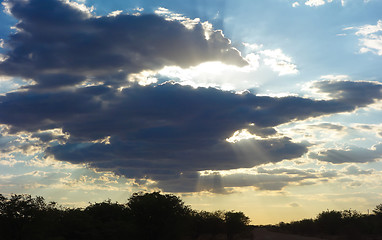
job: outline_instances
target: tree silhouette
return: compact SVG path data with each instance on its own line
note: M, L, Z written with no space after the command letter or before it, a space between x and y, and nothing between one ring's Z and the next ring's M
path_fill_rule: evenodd
M218 211L212 212L202 211L198 212L194 211L192 215L192 236L196 237L197 236L203 234L210 234L214 235L225 232L224 212L222 211Z
M374 214L378 216L382 216L382 204L378 204L380 205L377 205L373 211Z
M340 211L330 210L332 211L327 210L319 214L317 218L317 222L321 230L325 233L329 234L333 234L337 233L338 229L341 227L342 223L342 214Z
M170 194L162 194L158 192L148 193L139 192L132 195L126 204L113 203L110 199L100 203L89 204L86 208L65 208L58 205L54 202L46 203L43 197L32 197L28 195L11 195L10 199L0 194L0 240L33 240L37 239L68 240L99 240L103 239L114 240L120 239L139 240L158 240L196 239L203 234L209 234L214 235L228 233L232 236L242 230L248 222L248 218L242 213L218 211L214 212L194 211L178 197Z
M248 225L250 220L249 219L247 216L245 216L243 212L238 212L230 211L225 213L225 221L227 232L228 237L229 239L233 239L233 236L236 234L241 232L245 230L247 225Z
M185 229L185 223L191 211L189 207L184 205L183 201L171 194L160 194L159 192L147 193L138 192L140 193L134 193L127 203L128 210L130 215L134 220L139 235L143 235L141 239L179 239Z

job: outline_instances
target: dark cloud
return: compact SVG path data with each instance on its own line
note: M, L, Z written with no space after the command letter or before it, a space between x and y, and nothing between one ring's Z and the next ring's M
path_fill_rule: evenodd
M309 128L325 129L332 130L341 131L345 129L345 127L341 125L337 124L327 123L320 123L322 124L310 125L309 124Z
M369 104L373 103L376 99L381 99L382 95L382 85L374 82L362 81L339 81L329 80L327 81L320 81L315 83L314 86L318 88L321 92L329 94L329 96L350 105L355 105L358 107L362 107Z
M317 153L310 154L310 157L326 162L330 162L334 164L351 163L363 163L374 162L381 158L382 154L382 144L377 144L379 145L374 146L374 149L368 149L357 147L353 147L345 150L331 149Z
M232 46L229 40L219 31L213 32L209 39L205 38L204 30L201 24L196 25L193 29L188 29L178 21L168 21L158 15L147 15L137 16L124 14L116 16L93 16L63 1L55 0L8 0L6 3L11 14L20 21L16 24L17 32L9 36L5 43L7 59L0 64L0 73L8 75L32 78L37 82L37 87L50 88L74 85L83 81L87 77L92 77L104 81L108 84L117 85L126 80L126 74L131 73L137 73L145 69L155 70L168 65L187 67L207 61L220 61L241 66L248 64Z
M257 96L249 93L240 95L211 88L195 88L171 84L155 86L135 86L119 91L103 86L97 86L51 92L30 91L8 93L0 98L0 114L0 122L10 126L10 132L25 131L33 132L61 127L70 137L67 143L50 147L46 152L57 159L74 163L85 163L100 170L110 170L124 176L134 178L148 178L158 181L163 188L180 190L182 187L172 181L181 179L189 184L182 185L184 190L197 189L197 172L205 170L223 170L252 167L262 164L297 158L307 152L307 146L300 143L296 143L285 137L275 138L266 138L275 134L274 126L295 120L354 109L358 103L352 106L342 99L338 100L320 101L296 97L273 98L264 96ZM232 144L224 140L243 127L263 137L262 139L248 139ZM373 88L380 87L374 84Z
M288 205L294 208L301 207L300 204L296 203L291 203Z

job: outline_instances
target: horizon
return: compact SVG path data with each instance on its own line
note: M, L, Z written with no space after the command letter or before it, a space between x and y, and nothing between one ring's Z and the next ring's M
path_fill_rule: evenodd
M72 207L108 200L124 203L136 191L172 193L196 210L231 210L244 212L255 225L273 224L314 217L325 209L340 210L355 209L364 214L382 202L382 103L382 29L381 2L373 0L278 0L249 2L242 0L179 1L171 0L156 1L86 0L4 0L1 6L0 23L0 194L29 194Z

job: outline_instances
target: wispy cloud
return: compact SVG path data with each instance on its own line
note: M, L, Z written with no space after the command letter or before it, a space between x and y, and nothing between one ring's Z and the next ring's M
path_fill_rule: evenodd
M378 20L377 24L375 25L365 25L358 27L350 27L343 29L346 30L356 30L355 35L359 36L360 37L359 42L361 46L360 51L360 53L365 53L369 52L382 56L382 20Z

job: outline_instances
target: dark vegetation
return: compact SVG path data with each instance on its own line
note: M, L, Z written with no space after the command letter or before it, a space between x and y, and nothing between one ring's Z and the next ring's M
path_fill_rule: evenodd
M355 210L347 210L341 211L329 210L319 213L315 219L305 219L288 223L282 222L274 226L268 226L271 230L276 231L301 235L325 237L338 236L342 239L352 239L356 240L365 239L382 239L382 204L380 204L375 207L372 214L362 214Z
M144 193L139 192L132 195L125 204L115 203L109 200L99 203L91 204L85 208L65 208L54 202L46 203L43 197L32 197L28 195L13 195L8 198L0 194L0 239L8 240L29 239L74 240L78 239L95 240L99 239L158 240L196 239L203 235L211 236L224 235L226 239L234 239L234 236L248 229L249 218L241 212L230 211L226 212L222 211L210 212L193 210L178 197L170 194L162 194L158 192Z

